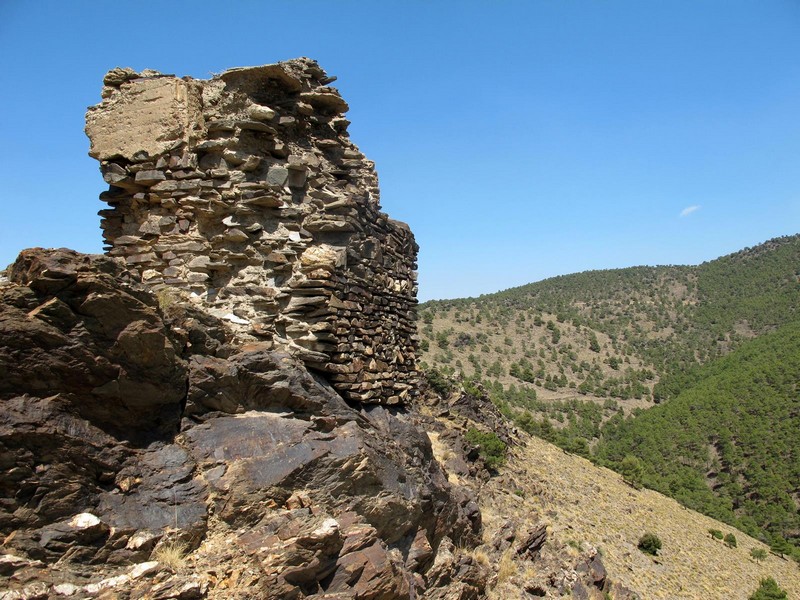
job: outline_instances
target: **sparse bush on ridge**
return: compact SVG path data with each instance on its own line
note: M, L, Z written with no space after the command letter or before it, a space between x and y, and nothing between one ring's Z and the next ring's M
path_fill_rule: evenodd
M648 532L641 537L638 543L638 548L644 553L656 556L662 545L660 538L654 534Z
M467 378L461 379L461 385L464 392L474 397L478 398L484 395L478 386L479 382L473 379Z
M760 548L753 548L750 553L751 557L755 560L760 563L764 559L767 557L767 553L764 549Z
M484 433L474 428L470 428L465 436L467 441L478 446L479 450L479 454L488 468L495 469L501 466L505 463L505 455L507 448L506 444L493 432Z
M796 560L800 560L800 556L790 542L780 536L777 536L770 545L770 551L775 554L781 556L788 555L793 556Z
M453 391L453 386L449 380L435 367L432 367L423 371L423 374L429 385L436 392L444 396L448 395Z
M623 476L624 480L637 489L641 489L642 485L643 469L641 461L636 457L632 455L627 455L620 464L619 469L620 474Z

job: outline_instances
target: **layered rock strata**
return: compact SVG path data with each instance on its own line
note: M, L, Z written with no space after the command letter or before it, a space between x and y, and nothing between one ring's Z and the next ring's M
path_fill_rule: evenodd
M380 209L377 176L373 165L348 138L345 100L328 84L334 81L311 59L299 59L271 65L232 69L205 81L118 68L105 75L102 102L88 110L86 130L109 190L100 196L111 207L100 212L108 255L123 258L131 273L152 289L178 288L191 295L203 310L230 323L240 341L263 340L295 355L326 377L345 399L365 403L402 404L412 392L416 378L415 364L416 244L408 226L388 218Z
M0 287L0 600L67 597L194 598L380 598L387 600L478 598L486 577L467 554L455 550L478 543L482 518L470 493L449 483L412 411L379 405L350 407L323 378L313 376L300 361L263 343L237 344L226 323L189 304L162 302L113 258L56 250L24 250ZM457 576L467 580L458 596L447 595L446 584ZM169 548L179 549L183 566L172 564L164 557Z

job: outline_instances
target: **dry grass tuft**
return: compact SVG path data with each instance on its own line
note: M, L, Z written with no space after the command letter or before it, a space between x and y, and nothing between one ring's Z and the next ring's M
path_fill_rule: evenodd
M475 562L480 565L484 567L488 567L491 561L489 556L485 549L479 547L472 550L472 557Z
M157 547L154 552L153 558L161 564L174 571L178 571L186 565L186 558L188 551L188 547L184 542L176 541L169 541Z
M508 549L502 556L498 564L497 581L499 585L507 581L512 577L517 574L517 566L512 554L514 554L512 549Z

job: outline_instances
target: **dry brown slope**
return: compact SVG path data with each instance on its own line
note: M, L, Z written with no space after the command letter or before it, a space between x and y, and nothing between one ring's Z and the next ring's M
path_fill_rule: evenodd
M599 548L610 577L640 593L645 600L687 600L746 600L757 587L760 579L771 576L789 593L789 598L800 598L800 570L796 563L770 555L760 565L749 556L753 547L766 548L763 544L726 525L683 507L673 500L650 490L636 490L624 483L619 475L538 439L525 437L525 443L511 450L508 466L503 469L504 476L491 480L482 492L482 508L489 533L511 515L540 514L548 522L551 541ZM645 531L653 532L663 541L663 548L655 560L639 551L635 545ZM712 528L735 534L739 547L730 549L707 533Z
M513 385L519 388L535 389L539 399L544 401L578 399L602 403L606 396L578 393L577 387L587 377L590 367L596 369L603 379L614 378L623 379L628 369L641 370L650 367L635 356L626 354L604 333L566 321L559 322L557 315L532 309L515 311L510 316L488 311L489 316L480 317L478 309L437 306L436 310L424 309L422 318L418 323L418 333L422 341L419 358L421 366L431 366L471 377L476 375L475 365L468 357L473 356L481 365L480 378L499 381L506 388ZM569 383L552 391L543 387L544 381L541 377L536 385L518 379L508 374L512 363L527 360L538 370L540 364L549 377L558 377L563 373ZM620 404L627 413L635 407L644 408L651 406L650 395L658 377L645 382L648 392L644 398L620 400ZM600 352L590 351L590 341L594 335L600 346ZM611 356L619 360L619 367L615 369L608 364ZM492 373L491 366L497 362L502 368L501 374ZM554 342L553 331L548 328L548 323L559 330L559 338ZM447 340L445 348L438 343L443 335ZM536 316L542 321L536 325Z

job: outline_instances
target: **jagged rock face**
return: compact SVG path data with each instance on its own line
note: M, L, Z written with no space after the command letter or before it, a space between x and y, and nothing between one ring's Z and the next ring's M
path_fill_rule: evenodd
M40 398L58 398L58 402L111 435L136 442L172 436L178 429L182 402L185 396L186 367L172 336L162 321L155 298L143 288L115 261L105 257L81 255L72 251L52 252L34 249L22 253L8 271L10 281L19 285L0 290L3 302L0 307L0 398L24 392Z
M129 459L149 445L171 440L178 431L186 392L187 369L179 344L162 320L156 299L114 260L103 256L89 256L66 250L49 251L36 249L24 251L7 272L11 283L0 286L0 449L3 459L0 474L0 535L20 530L33 531L95 506L102 494L114 485ZM38 558L47 555L56 542L35 544L19 532L17 542Z
M238 344L228 324L192 306L157 298L121 267L119 259L37 249L24 252L9 271L9 281L0 283L0 537L5 542L0 571L0 598L92 597L101 591L126 597L169 598L442 598L453 579L469 574L457 598L477 598L486 579L468 555L455 555L453 543L473 545L481 532L481 517L472 495L449 484L413 414L405 408L374 405L350 407L325 379L309 372L299 360L264 343ZM191 576L174 575L156 559L160 548L177 538L190 548Z
M105 76L102 102L88 111L86 131L92 142L90 154L99 160L109 191L100 196L111 206L100 213L109 255L124 258L132 273L151 288L177 287L197 295L201 309L231 322L239 339L268 341L300 358L325 376L348 401L402 405L413 391L416 378L415 364L416 244L408 227L381 213L375 167L347 138L346 104L314 60L300 59L277 64L229 70L207 81L116 68Z

